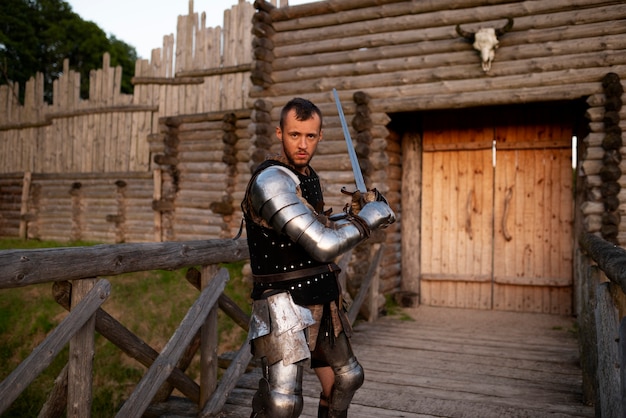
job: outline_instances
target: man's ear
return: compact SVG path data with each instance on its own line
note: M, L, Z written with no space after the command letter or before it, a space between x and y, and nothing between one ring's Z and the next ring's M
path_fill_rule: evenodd
M276 137L282 142L282 131L280 127L281 126L276 126L275 133L276 133Z

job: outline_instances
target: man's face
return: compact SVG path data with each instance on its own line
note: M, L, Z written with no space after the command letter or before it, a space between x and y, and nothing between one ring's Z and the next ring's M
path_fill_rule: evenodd
M296 114L295 110L290 110L285 119L283 128L279 127L276 128L276 135L283 145L283 152L288 161L300 172L305 174L305 170L316 150L318 144L322 138L322 134L319 116L315 112L310 119L302 121L296 119Z

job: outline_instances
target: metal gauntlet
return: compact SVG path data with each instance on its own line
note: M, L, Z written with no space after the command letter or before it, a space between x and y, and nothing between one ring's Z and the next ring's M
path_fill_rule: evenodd
M366 204L358 213L358 217L364 220L364 221L370 230L385 228L395 222L395 214L386 202L380 201L375 201Z

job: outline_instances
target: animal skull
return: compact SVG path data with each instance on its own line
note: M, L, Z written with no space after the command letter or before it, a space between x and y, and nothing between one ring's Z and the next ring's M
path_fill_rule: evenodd
M495 56L495 51L499 44L499 37L513 28L513 19L508 17L506 25L499 29L489 28L481 28L474 33L465 31L458 24L456 27L456 32L461 36L469 40L473 43L473 47L480 53L482 64L482 68L484 72L488 72L491 68L491 64Z

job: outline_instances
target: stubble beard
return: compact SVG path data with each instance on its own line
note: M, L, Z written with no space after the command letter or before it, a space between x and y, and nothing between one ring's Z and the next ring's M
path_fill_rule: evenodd
M289 163L291 165L299 171L305 170L308 166L311 159L310 155L308 158L304 159L299 159L297 163L293 156L287 155L287 160Z

